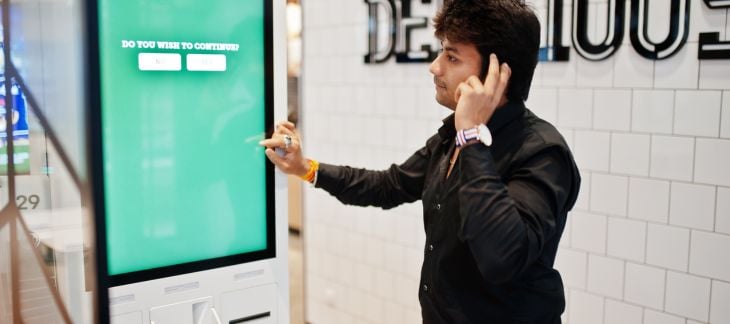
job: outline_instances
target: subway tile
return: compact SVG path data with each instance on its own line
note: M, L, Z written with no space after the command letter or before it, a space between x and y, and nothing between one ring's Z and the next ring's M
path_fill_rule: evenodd
M690 231L687 229L663 225L649 224L648 227L646 251L646 263L669 269L681 271L686 271L688 267L690 235Z
M632 130L640 132L661 133L668 134L672 133L674 108L674 92L670 90L634 90L632 101Z
M609 171L610 135L608 132L587 131L576 131L574 141L574 149L573 153L578 167L584 170L599 171Z
M691 233L690 258L690 264L689 271L693 274L714 278L726 281L730 281L730 259L726 248L730 246L730 236L723 234L708 233L701 231L692 231Z
M557 114L558 110L557 105L558 97L558 93L556 89L551 89L533 88L530 92L526 105L529 109L539 117L555 125L557 121Z
M727 234L730 234L730 188L724 187L717 187L717 202L715 221L715 232Z
M587 290L598 295L621 299L623 296L624 270L624 261L611 258L593 255L589 255L588 262L588 273Z
M698 85L698 80L699 64L697 64L697 57L698 43L686 43L683 49L682 49L673 56L666 59L655 62L654 87L657 88L683 89L697 89Z
M596 295L587 293L577 290L573 290L568 311L569 313L570 323L601 323L603 319L603 308L604 298Z
M593 129L613 130L626 131L630 130L631 116L631 107L632 99L630 90L595 90L594 95Z
M694 138L663 136L653 135L652 140L650 174L653 177L678 180L691 181L692 179L694 152Z
M621 216L626 216L627 208L628 177L609 175L595 173L592 175L591 188L591 211Z
M665 309L667 312L702 321L707 321L709 317L710 295L711 280L709 279L672 271L667 272L666 296Z
M655 61L646 59L641 56L632 48L630 44L624 44L615 52L614 79L614 87L619 88L652 88L654 80L653 80Z
M631 263L629 262L626 267L624 294L624 300L633 303L656 309L663 309L665 286L665 270L660 269L653 267Z
M726 186L730 186L730 168L727 167L730 165L730 140L722 139L708 139L698 138L697 143L694 174L695 182Z
M722 91L722 108L720 126L720 137L725 138L730 138L730 91Z
M571 60L575 59L577 62L577 87L611 87L613 83L614 62L615 58L612 56L600 61L589 61L578 55L571 57Z
M558 93L558 125L566 127L591 128L592 120L593 90L587 89L560 89Z
M725 90L730 88L730 78L726 77L730 74L730 66L727 62L727 60L698 60L699 70L699 89L710 89Z
M644 176L648 176L649 172L650 144L650 136L642 134L631 134L613 133L611 139L611 161L610 166L611 172L616 173Z
M565 248L560 248L556 256L555 267L560 273L566 287L566 288L572 288L585 289L586 285L587 269L587 253L585 252L577 251Z
M685 319L677 316L659 312L654 310L649 309L645 309L644 316L644 324L685 324Z
M601 254L605 253L606 247L606 241L607 221L605 216L579 212L573 212L572 214L571 235L572 247L583 250Z
M675 103L674 130L674 134L714 137L719 136L721 99L721 92L717 91L677 91Z
M577 54L571 47L570 52L570 60L566 62L540 62L542 75L542 85L546 86L571 87L576 85L576 76L577 70L575 57ZM570 39L569 35L566 39Z
M712 291L710 307L710 323L730 323L730 307L727 306L730 305L730 283L716 280L712 280Z
M655 222L664 223L668 223L669 207L669 197L670 181L647 179L631 177L629 185L629 203L628 212L630 218L645 220Z
M715 205L715 187L711 186L680 183L678 182L673 182L671 188L670 216L669 220L670 224L712 231L714 227Z
M606 299L605 306L605 315L604 324L642 324L643 310L641 307L610 299Z
M646 235L646 230L647 226L645 222L623 219L609 216L607 224L607 254L616 257L639 262L643 262L645 257Z

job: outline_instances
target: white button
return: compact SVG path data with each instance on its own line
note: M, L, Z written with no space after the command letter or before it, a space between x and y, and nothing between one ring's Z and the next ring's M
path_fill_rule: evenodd
M174 53L138 53L138 68L142 71L181 71L181 55Z
M439 204L437 204L436 207L437 210L440 210L441 209L441 205Z
M226 71L226 56L223 54L186 54L187 68L188 71L215 71L219 72Z

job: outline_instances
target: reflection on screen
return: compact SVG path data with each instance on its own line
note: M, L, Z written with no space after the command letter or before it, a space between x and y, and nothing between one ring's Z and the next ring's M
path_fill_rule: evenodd
M99 5L99 42L101 86L103 162L109 275L116 275L253 252L267 249L267 204L265 156L257 143L263 139L266 115L265 14L264 1L217 0L191 0L180 2L131 0L127 1L102 0Z

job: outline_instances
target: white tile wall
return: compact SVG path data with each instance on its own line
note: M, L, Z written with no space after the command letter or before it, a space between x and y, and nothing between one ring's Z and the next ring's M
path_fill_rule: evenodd
M718 187L717 198L717 202L715 224L715 231L719 233L730 234L730 188L724 187Z
M559 270L562 275L565 287L585 289L586 285L587 269L587 253L568 249L561 249L556 257L555 268Z
M712 231L714 226L715 192L715 186L689 184L677 182L673 182L671 188L670 219L670 224Z
M602 297L576 290L571 292L571 302L569 306L569 323L601 323L603 316L603 305L604 299Z
M669 134L672 132L674 113L674 92L669 90L634 90L632 101L632 130L638 132L662 133Z
M730 281L730 258L728 258L728 247L730 247L730 236L726 235L693 230L691 233L690 258L690 263L689 272L695 274L715 278L726 281Z
M574 141L574 155L577 165L586 170L599 171L609 171L610 137L610 132L584 131L576 131Z
M677 91L675 101L674 134L714 137L719 135L719 126L721 103L721 91Z
M730 283L714 280L713 279L711 291L712 290L710 309L710 323L730 323L730 307L727 306L730 305Z
M694 157L694 138L684 137L658 136L652 136L650 174L653 177L688 181L692 180Z
M606 216L588 213L578 212L573 212L572 214L571 235L572 247L583 250L601 254L605 253L606 245L606 241L607 223Z
M664 313L661 313L657 311L649 309L646 309L644 313L644 324L681 324L685 323L685 319L681 317Z
M635 52L626 33L621 49L606 61L589 63L572 50L569 63L540 63L527 106L542 118L554 123L572 148L583 177L582 188L563 237L555 263L566 285L567 306L563 321L573 324L667 324L730 323L730 257L730 151L730 60L697 60L697 38L701 31L720 31L722 40L728 40L730 29L727 9L711 10L701 1L691 1L689 42L673 57L662 61L647 60ZM305 18L301 117L307 155L324 162L382 169L394 162L401 162L439 128L441 119L450 112L434 102L434 92L427 64L397 64L392 60L382 65L366 65L361 62L367 43L367 8L362 1L313 0L303 2ZM314 324L344 323L367 324L421 322L417 293L424 238L420 203L389 210L345 207L321 190L305 189L304 225L307 293L307 320ZM649 32L653 42L664 38L668 30L668 1L650 1ZM602 38L606 1L591 1L591 14L595 16L593 39ZM564 43L570 45L571 1L565 1ZM433 5L412 1L415 15L433 16ZM413 44L431 41L430 31L417 31ZM399 141L389 141L388 135L401 131L414 135ZM350 130L341 137L330 137L331 130L341 128ZM545 0L534 2L544 13Z
M710 294L710 280L708 279L672 271L667 272L666 298L665 309L667 312L702 321L707 321L709 312Z
M640 219L655 222L664 223L668 223L669 207L669 197L670 181L668 181L637 178L631 177L629 185L629 205L628 212L630 218Z
M588 262L588 275L587 290L598 295L619 299L623 298L624 261L618 259L594 255L590 255Z
M721 126L720 137L725 138L730 138L730 91L724 91L722 99L721 120Z
M697 138L697 144L696 163L694 172L695 172L695 182L727 186L730 186L730 168L726 167L730 164L730 140L724 139L711 139Z
M558 93L559 95L558 104L558 125L565 127L587 128L591 128L592 118L593 94L593 90L577 89L560 89Z
M648 224L646 262L649 264L680 271L686 271L688 267L690 235L690 230L671 226Z
M605 306L605 317L604 324L641 324L643 319L643 309L637 306L610 299L606 299Z
M628 179L627 177L594 173L592 176L591 186L591 211L613 215L626 216L627 207Z
M608 217L607 255L611 256L639 262L643 262L645 258L646 248L647 224L642 221L637 221L613 217Z
M626 267L624 294L624 300L644 306L656 309L663 309L664 302L665 284L666 270L654 267L637 264L629 262Z
M631 107L632 99L630 90L596 90L594 94L594 103L593 126L596 129L606 130L629 131L631 124Z
M611 137L610 168L612 173L625 174L643 176L648 176L649 172L650 150L650 135L638 134L614 133Z

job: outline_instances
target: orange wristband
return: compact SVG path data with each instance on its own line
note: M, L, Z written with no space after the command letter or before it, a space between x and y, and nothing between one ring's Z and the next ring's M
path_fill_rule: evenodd
M308 162L310 166L310 167L307 173L299 178L310 183L313 183L316 174L319 168L319 162L315 160L309 159L308 158Z

